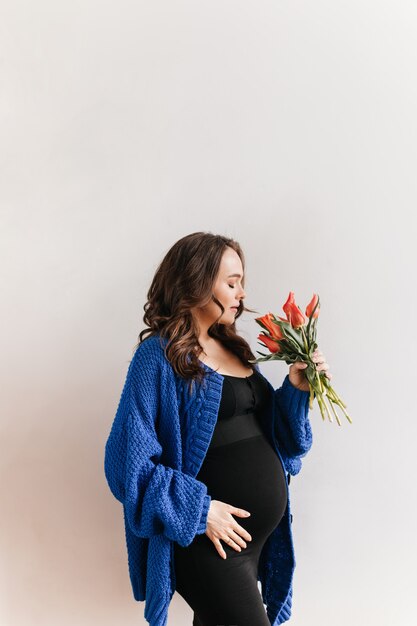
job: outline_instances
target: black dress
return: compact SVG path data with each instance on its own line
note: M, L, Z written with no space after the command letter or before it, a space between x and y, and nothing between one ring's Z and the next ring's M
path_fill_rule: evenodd
M176 579L176 589L194 611L194 626L270 626L257 582L258 561L263 545L283 516L287 503L287 486L285 474L279 457L262 430L258 417L265 405L267 397L267 381L255 370L249 377L224 376L221 401L216 426L204 461L196 478L207 485L208 493L212 498L249 511L252 515L248 517L234 516L239 525L246 529L252 538L240 552L220 541L228 557L223 560L213 543L205 533L197 535L189 546L183 547L174 542L174 563Z

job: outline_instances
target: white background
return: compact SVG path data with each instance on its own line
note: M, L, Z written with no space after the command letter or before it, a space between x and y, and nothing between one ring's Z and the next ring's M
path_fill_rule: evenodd
M1 626L144 625L143 605L134 601L128 577L121 505L109 493L103 470L104 447L142 321L146 293L158 262L178 238L200 229L237 238L246 253L246 303L261 315L270 310L279 313L291 289L303 310L315 291L321 298L318 341L333 374L332 384L347 404L354 424L323 422L316 404L310 415L315 443L291 486L296 565L291 623L295 626L409 626L417 621L415 597L416 427L415 395L416 383L416 229L412 212L416 209L417 5L412 0L220 1L12 1L0 4L0 161L2 350L1 439ZM169 607L169 626L191 624L192 611L177 593ZM248 313L237 324L255 351L260 328ZM289 370L284 362L260 366L276 388Z

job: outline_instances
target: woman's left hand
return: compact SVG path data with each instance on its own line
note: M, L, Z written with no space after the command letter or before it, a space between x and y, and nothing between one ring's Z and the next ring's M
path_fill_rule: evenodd
M302 391L309 391L310 389L308 381L303 370L308 366L307 362L299 361L292 364L289 369L289 379L293 386ZM316 363L316 367L317 371L326 371L325 376L330 380L332 376L328 371L330 366L326 363L324 354L318 349L316 349L312 356L312 360Z

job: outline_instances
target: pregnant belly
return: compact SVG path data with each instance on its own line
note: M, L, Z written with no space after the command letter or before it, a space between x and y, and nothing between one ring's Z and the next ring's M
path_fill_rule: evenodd
M287 506L287 491L286 478L279 457L265 436L261 434L234 442L209 449L198 474L196 478L207 485L208 494L215 499L249 511L252 516L245 518L233 514L237 522L251 534L253 549L258 543L261 547L264 542L281 520Z

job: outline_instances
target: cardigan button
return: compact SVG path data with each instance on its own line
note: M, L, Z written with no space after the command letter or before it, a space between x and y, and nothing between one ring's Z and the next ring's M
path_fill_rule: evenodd
M294 515L290 514L290 519L292 525L293 520L293 516Z
M288 484L290 484L291 475L288 473Z

